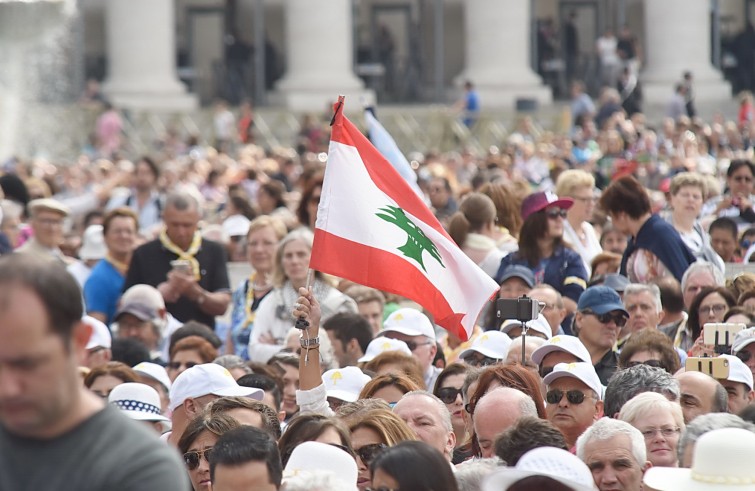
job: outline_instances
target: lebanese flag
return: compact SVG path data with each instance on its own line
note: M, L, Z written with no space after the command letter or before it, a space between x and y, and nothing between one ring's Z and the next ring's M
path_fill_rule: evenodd
M435 323L465 340L470 336L480 312L487 301L498 290L498 285L460 250L421 199L389 163L342 113L344 97L339 97L334 116L328 158L315 227L315 236L310 263L311 268L381 290L397 294L417 302L433 315Z

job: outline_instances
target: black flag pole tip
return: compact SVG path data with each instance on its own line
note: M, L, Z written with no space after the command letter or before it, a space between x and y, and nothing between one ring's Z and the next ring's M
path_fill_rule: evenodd
M335 124L335 120L338 113L342 110L344 103L345 99L345 95L339 95L338 98L337 104L332 118L329 126L333 126Z

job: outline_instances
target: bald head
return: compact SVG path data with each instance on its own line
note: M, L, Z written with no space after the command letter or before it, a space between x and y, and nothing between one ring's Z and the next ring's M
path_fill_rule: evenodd
M517 422L523 416L538 417L536 406L530 396L516 389L505 387L500 387L489 392L482 397L475 407L473 417L474 429L481 449L482 457L492 457L495 450L494 446L495 438Z
M699 416L704 414L720 412L727 412L728 403L728 399L726 391L720 383L708 375L700 372L692 371L678 372L674 377L678 380L681 392L680 402L684 416L685 422L687 424Z

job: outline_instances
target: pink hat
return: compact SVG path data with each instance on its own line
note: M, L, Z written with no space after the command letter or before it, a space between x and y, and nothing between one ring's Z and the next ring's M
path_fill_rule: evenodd
M564 209L569 209L573 204L573 199L569 198L561 198L549 191L547 192L536 192L531 194L524 199L521 206L522 219L526 220L529 216L550 206L555 206Z

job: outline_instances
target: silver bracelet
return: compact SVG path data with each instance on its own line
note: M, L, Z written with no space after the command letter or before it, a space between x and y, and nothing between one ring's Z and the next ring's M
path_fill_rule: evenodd
M310 338L299 337L301 347L304 348L308 348L316 346L319 346L320 343L319 336L318 337Z

